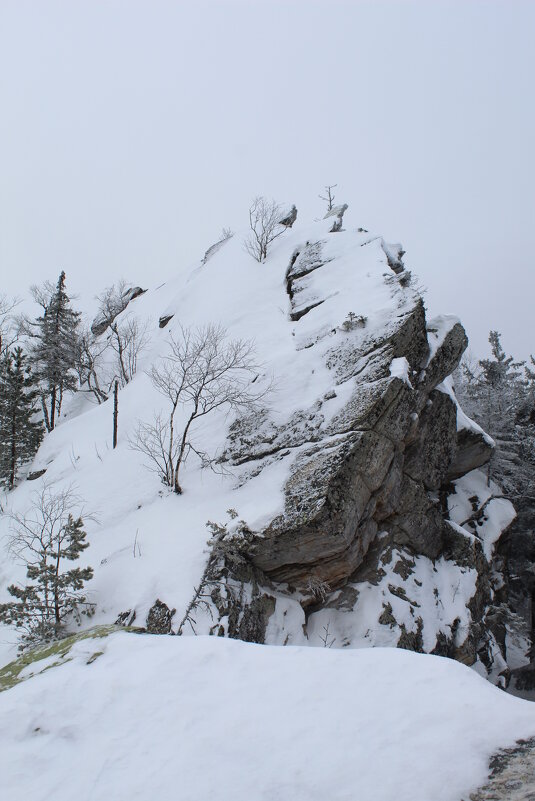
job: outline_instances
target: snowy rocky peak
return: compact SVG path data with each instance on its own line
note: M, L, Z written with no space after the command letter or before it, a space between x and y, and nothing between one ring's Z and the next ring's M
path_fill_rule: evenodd
M194 269L183 265L169 281L141 294L115 315L119 325L124 315L134 315L147 340L134 377L119 393L119 447L111 449L111 403L94 404L75 396L61 425L44 440L32 470L47 470L37 481L74 482L89 509L98 511L99 525L88 522L88 562L96 570L91 589L98 622L164 620L172 632L217 634L258 642L340 647L389 645L456 657L497 681L508 672L502 640L495 633L493 605L498 578L492 549L514 514L506 500L487 501L494 492L477 469L489 459L493 443L461 412L450 381L468 341L459 320L446 316L427 322L423 301L402 259L403 249L358 227L345 205L333 208L324 220L305 225L292 209L279 223L287 228L270 243L266 259L259 264L243 246L251 231L223 234ZM150 371L172 352L172 341L211 323L222 326L228 341L254 342L255 386L266 390L261 407L250 412L219 409L194 423L189 435L192 446L181 475L182 496L167 492L144 455L130 446L140 425L166 416L166 401L151 382ZM25 484L12 493L13 508L24 509L30 503L31 485ZM183 431L189 414L186 405L177 412L175 431ZM484 506L476 526L473 515Z
M494 638L478 618L491 603L490 568L480 540L450 519L447 498L458 491L450 481L486 463L492 450L485 436L462 415L447 382L468 343L459 320L448 316L426 323L423 303L401 261L402 246L388 246L381 237L337 231L335 236L309 239L294 249L285 275L298 367L287 379L286 392L301 400L314 384L315 394L276 418L266 409L263 414L238 419L231 425L224 460L241 469L240 483L260 481L265 470L284 467L284 508L262 527L250 526L237 546L243 560L227 559L221 547L215 551L212 582L226 580L226 593L214 590L212 597L221 621L212 630L256 641L325 643L325 631L332 646L394 645L456 656L489 672L496 667ZM497 673L505 667L502 658L498 658ZM475 620L469 605L478 611Z

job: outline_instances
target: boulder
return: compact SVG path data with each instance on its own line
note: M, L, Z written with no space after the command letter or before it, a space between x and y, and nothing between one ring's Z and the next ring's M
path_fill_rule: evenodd
M91 332L96 336L102 334L113 322L118 315L125 309L132 300L145 293L147 291L138 286L133 287L128 287L123 293L114 305L109 307L105 313L99 314L93 321L91 325Z
M325 219L333 218L332 228L330 228L330 232L338 232L342 230L343 218L344 214L348 207L348 204L344 204L335 206L327 212L324 218Z
M446 475L446 481L450 482L488 463L493 453L493 447L490 443L489 439L483 432L476 429L463 428L457 431L454 455L448 467Z
M289 210L285 210L278 224L288 228L292 227L297 218L297 208L293 204Z
M149 611L146 622L146 629L147 633L156 634L167 634L171 633L172 619L177 609L171 609L163 602L157 599Z

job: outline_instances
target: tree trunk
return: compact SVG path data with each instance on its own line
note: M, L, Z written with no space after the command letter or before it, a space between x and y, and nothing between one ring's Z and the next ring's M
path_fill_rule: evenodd
M187 437L191 424L196 417L197 409L197 405L195 410L190 417L186 425L182 436L180 448L176 463L174 479L174 491L178 494L182 494L182 490L178 481L178 475L180 467L183 461L185 450L187 443Z
M58 552L56 560L55 578L53 591L54 593L54 606L55 622L56 634L58 634L60 629L61 621L60 606L59 589L58 585L59 581L59 572L61 548L60 542L58 542Z
M9 489L12 489L14 485L16 468L16 422L15 411L13 411L11 423L11 442L10 465L9 485Z
M50 421L48 411L46 404L45 395L41 393L41 400L43 415L45 421L45 425L48 432L52 431L51 430Z
M115 380L114 389L114 398L113 421L113 450L117 447L118 421L118 380Z
M51 404L50 413L50 426L49 431L53 430L55 426L56 399L57 392L57 388L55 385L52 389L50 399Z

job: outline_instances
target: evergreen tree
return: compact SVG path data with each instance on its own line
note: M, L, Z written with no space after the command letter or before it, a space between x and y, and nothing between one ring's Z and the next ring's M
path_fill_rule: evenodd
M39 447L44 432L42 422L34 419L37 411L36 402L39 394L35 386L35 380L27 363L27 358L19 346L14 351L5 353L0 362L0 483L12 490L20 466L31 459Z
M66 390L77 391L77 378L75 370L77 351L78 329L81 314L70 307L70 300L65 290L65 273L61 271L56 287L50 294L48 300L42 301L44 312L37 320L34 325L37 330L34 334L37 340L32 353L35 373L41 388L41 397L44 420L48 431L53 430L61 409L63 394Z
M11 551L26 564L26 577L33 582L23 587L13 584L7 588L10 594L16 600L0 605L0 621L13 626L23 631L23 645L37 641L53 639L62 636L67 618L72 617L79 623L81 614L92 614L93 606L83 593L84 583L93 577L92 567L62 569L66 561L75 561L88 546L82 518L73 516L68 509L75 498L70 491L54 493L50 486L45 486L34 502L32 512L29 516L14 516L14 531L10 543Z
M462 406L473 419L494 439L496 447L488 466L488 480L494 479L513 500L532 494L535 460L533 426L521 424L522 411L533 392L532 381L524 362L516 362L512 356L507 356L502 347L499 332L490 331L491 358L480 360L476 369L465 365L458 392Z

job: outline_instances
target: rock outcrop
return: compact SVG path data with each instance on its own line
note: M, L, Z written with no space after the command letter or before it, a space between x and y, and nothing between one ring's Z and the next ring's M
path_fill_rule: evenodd
M169 340L180 328L220 322L231 338L255 341L259 398L265 385L274 386L263 407L229 420L222 408L195 430L198 440L184 469L185 489L176 523L182 534L168 547L185 566L179 590L171 564L159 564L156 588L152 574L141 578L138 598L117 592L117 612L131 607L143 621L158 592L180 610L174 620L171 609L157 604L151 610L146 628L156 631L209 633L263 643L340 647L391 646L453 657L505 687L516 664L512 663L511 629L504 587L513 581L504 568L504 533L515 514L481 469L492 456L493 442L459 408L452 378L468 342L464 328L454 316L427 319L424 304L411 273L405 268L403 248L352 224L346 203L333 208L323 220L305 225L292 207L280 209L281 230L264 263L255 262L243 247L243 235L226 232L192 271L184 264L168 282L138 303L153 332L145 369L168 352ZM218 535L202 568L205 517L219 521L226 508L238 514L225 526L218 522ZM199 481L203 453L225 478L206 477L206 505L187 485ZM146 394L128 414L149 421L155 399Z
M151 608L148 613L146 624L146 632L153 634L169 634L171 631L172 619L176 611L175 609L171 609L163 602L157 599Z
M96 336L102 335L120 313L125 310L130 302L147 291L138 286L134 287L128 287L123 291L121 295L111 298L105 310L95 317L91 325L91 332Z
M535 796L535 740L519 740L514 747L502 750L492 758L489 766L490 774L488 782L476 792L470 794L469 801L532 801Z
M362 248L375 241L384 253L390 310L378 324L352 312L347 320L334 321L327 310L335 278L325 279L336 268L328 238L306 242L294 251L286 275L286 287L297 350L316 350L325 378L322 394L312 403L276 422L268 411L239 419L231 427L223 460L239 471L242 484L278 462L287 464L283 510L260 530L239 535L241 559L228 565L223 558L213 594L217 624L211 631L226 635L263 642L344 646L389 645L453 657L504 683L508 674L493 606L495 579L491 554L476 523L462 519L467 498L459 496L455 481L489 461L493 443L459 410L450 379L468 343L464 329L456 318L441 318L427 323L423 304L402 264L402 246L387 246L382 239L363 237ZM331 232L340 232L344 206L332 211L336 223ZM474 488L470 509L486 503ZM232 546L234 535L230 527L226 540ZM222 605L221 584L227 587Z

